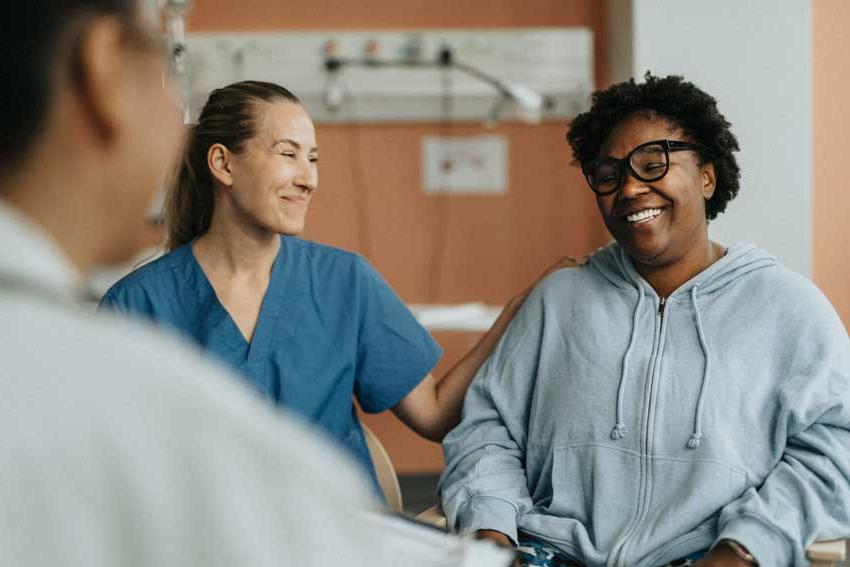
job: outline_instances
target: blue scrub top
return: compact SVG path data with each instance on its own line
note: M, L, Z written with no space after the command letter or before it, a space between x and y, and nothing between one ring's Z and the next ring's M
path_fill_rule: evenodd
M352 395L366 412L378 413L396 405L429 373L443 352L374 268L359 255L286 235L274 264L252 340L248 343L218 298L191 250L191 242L136 270L115 284L101 300L100 306L146 317L178 330L236 369L256 390L321 427L357 458L377 481L364 436L355 414Z

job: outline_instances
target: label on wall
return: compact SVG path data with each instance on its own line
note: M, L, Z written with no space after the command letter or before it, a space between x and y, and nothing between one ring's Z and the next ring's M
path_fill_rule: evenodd
M478 136L452 137L424 136L422 144L422 186L425 193L478 194L503 194L507 191L508 179L508 138L503 135L482 135Z

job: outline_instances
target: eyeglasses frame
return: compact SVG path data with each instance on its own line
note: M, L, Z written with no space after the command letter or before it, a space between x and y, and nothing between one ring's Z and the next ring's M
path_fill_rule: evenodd
M707 148L699 144L683 141L663 139L645 142L635 147L623 158L619 159L607 156L594 160L582 166L582 172L589 187L597 196L604 196L612 194L619 190L627 174L630 174L637 179L644 182L653 182L662 179L669 171L670 160L669 153L679 151L685 151L689 150L706 152ZM659 145L663 147L665 152L666 167L663 173L657 177L643 177L632 167L631 159L635 152L650 145ZM620 173L619 178L614 188L609 191L597 191L590 180L590 170L603 161L615 162Z

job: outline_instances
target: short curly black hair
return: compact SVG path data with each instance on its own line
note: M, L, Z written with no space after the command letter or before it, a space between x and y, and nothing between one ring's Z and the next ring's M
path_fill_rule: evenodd
M583 166L597 158L602 145L615 126L625 118L637 112L645 112L669 121L682 129L687 137L706 148L698 152L701 163L713 163L716 171L716 185L714 194L706 205L706 216L709 221L725 210L727 203L735 197L739 191L740 169L733 152L740 150L736 137L730 131L731 125L719 111L714 98L680 76L656 77L647 71L644 83L637 83L632 79L593 93L591 110L578 115L572 122L567 133L567 140L571 146L575 162Z

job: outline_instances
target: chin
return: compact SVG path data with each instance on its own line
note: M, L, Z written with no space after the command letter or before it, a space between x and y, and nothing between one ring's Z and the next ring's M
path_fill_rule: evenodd
M632 258L642 262L652 263L652 260L662 256L668 248L669 239L662 235L650 233L636 234L629 232L628 233L615 235L615 238L621 246Z
M296 223L298 222L284 222L282 223L278 223L274 230L276 233L287 236L299 236L304 230L305 226L304 222Z
M664 255L666 248L662 246L656 246L636 245L630 242L621 241L619 242L630 258L639 263L650 266L664 264Z

